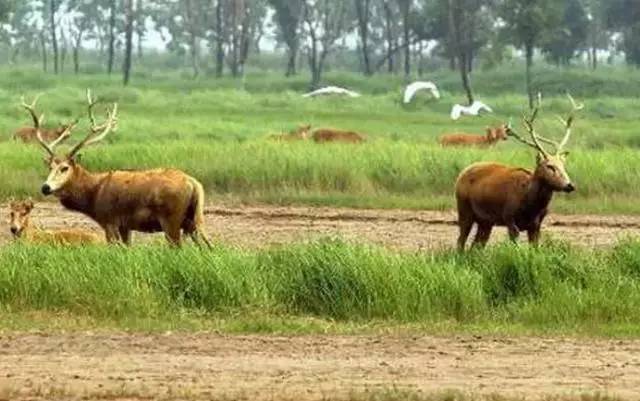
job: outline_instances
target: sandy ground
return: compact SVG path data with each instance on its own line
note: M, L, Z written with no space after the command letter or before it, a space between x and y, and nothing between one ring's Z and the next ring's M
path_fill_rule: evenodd
M449 338L423 337L305 336L301 337L223 336L208 334L124 335L83 333L70 335L48 335L18 334L0 337L0 399L210 399L291 400L347 399L352 393L394 388L428 393L454 389L476 395L497 394L537 400L546 396L575 396L598 393L636 399L640 394L640 341L630 341L465 337Z
M220 207L211 205L206 210L206 230L213 239L236 245L252 247L303 241L326 236L337 236L350 240L381 244L392 248L412 250L441 248L453 246L457 236L456 216L454 212L387 210L368 210L296 207ZM545 222L544 233L557 238L568 240L576 244L588 247L598 247L612 245L621 238L640 235L640 216L596 216L586 215L564 216L551 214ZM44 229L76 228L99 229L91 220L79 214L65 211L57 203L39 203L34 212L34 223ZM492 241L503 241L506 236L505 228L496 228ZM0 243L10 240L8 225L0 232ZM135 242L145 241L152 236L137 233L134 237ZM2 209L3 215L7 215L6 204Z

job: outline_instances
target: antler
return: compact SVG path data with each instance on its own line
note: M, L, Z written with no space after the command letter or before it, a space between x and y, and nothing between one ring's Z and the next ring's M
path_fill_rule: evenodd
M59 137L50 143L46 143L42 137L41 126L44 120L44 114L41 114L39 118L35 110L37 102L42 94L38 94L30 104L26 103L24 96L21 99L21 106L28 111L32 118L36 134L37 141L52 158L55 155L54 150L58 145L69 137L73 128L77 125L77 120L68 125Z
M537 101L530 115L529 116L523 115L523 123L532 138L532 141L526 140L515 132L512 127L510 121L507 127L506 134L527 145L535 149L541 153L548 156L549 154L540 143L541 141L546 143L553 142L549 140L538 136L535 131L534 125L540 109L541 103L541 94L538 93Z
M567 144L571 136L572 131L572 127L575 117L575 113L585 108L583 103L577 104L573 97L569 93L567 95L571 103L572 108L566 121L560 117L560 121L563 122L566 128L565 131L565 135L563 139L560 143L557 148L557 152L558 154L562 152Z
M114 103L112 108L107 114L107 118L105 122L99 125L96 125L96 121L93 112L93 108L98 102L98 100L93 98L90 89L87 90L88 114L90 125L90 132L82 141L73 147L68 156L72 157L78 153L83 148L101 141L117 126L117 116L118 104Z

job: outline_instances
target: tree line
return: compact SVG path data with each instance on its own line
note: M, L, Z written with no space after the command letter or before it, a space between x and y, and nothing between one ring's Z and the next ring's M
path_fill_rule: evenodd
M434 58L445 60L450 68L458 71L469 102L474 101L470 74L481 58L486 65L499 65L515 48L521 51L526 61L527 86L531 94L531 68L537 51L550 62L560 66L571 65L578 57L587 58L591 67L596 69L603 50L623 52L629 65L640 66L640 0L0 0L0 16L4 21L0 38L11 50L11 61L17 60L21 53L40 54L44 71L57 73L64 69L70 53L74 71L79 72L82 47L90 46L104 56L104 69L111 75L115 70L116 55L122 59L123 81L128 83L135 53L142 58L144 41L150 27L163 35L169 51L187 57L194 76L201 75L203 59L214 65L214 75L242 77L249 56L260 52L260 40L267 35L287 54L282 71L288 76L297 75L303 62L311 73L311 87L318 86L332 54L354 48L358 55L358 70L368 76L381 72L399 72L407 77L422 72L423 60Z

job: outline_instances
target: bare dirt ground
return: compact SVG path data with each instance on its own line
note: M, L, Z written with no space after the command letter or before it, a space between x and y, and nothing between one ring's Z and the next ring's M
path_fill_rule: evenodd
M457 236L456 217L454 212L387 210L364 210L332 208L286 207L261 206L257 207L223 207L211 205L206 210L206 228L211 237L219 241L236 245L252 247L303 241L329 236L337 236L350 240L380 244L393 248L412 250L441 248L453 246ZM564 216L551 214L545 221L544 233L553 237L567 240L586 247L598 247L612 245L621 238L640 235L640 216L605 216L583 215ZM34 212L34 223L44 229L77 228L99 229L92 221L82 215L65 211L57 203L38 203ZM496 228L492 241L503 241L506 236L505 228ZM10 239L8 226L0 234L0 243ZM146 241L151 236L139 234L133 238L135 242ZM7 216L6 205L1 210Z
M394 388L429 394L453 389L478 396L495 394L539 400L547 396L573 397L596 393L635 399L640 395L640 341L631 341L464 337L450 338L426 337L308 336L297 337L229 336L201 334L131 335L82 333L78 334L15 334L0 337L0 399L14 400L25 399L185 399L302 400L347 399L354 393Z

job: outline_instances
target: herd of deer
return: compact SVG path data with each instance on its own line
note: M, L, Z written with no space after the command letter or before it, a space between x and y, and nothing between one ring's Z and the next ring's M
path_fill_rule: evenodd
M63 244L104 242L130 244L132 231L152 233L161 231L172 245L180 246L184 234L198 244L211 245L204 232L204 218L205 192L201 182L181 171L173 169L158 169L139 171L90 172L79 163L79 151L102 140L116 128L118 107L115 103L108 111L106 120L100 124L96 123L94 108L98 103L87 90L88 134L65 155L56 155L55 148L70 137L79 119L54 130L42 129L43 117L36 112L37 97L30 105L23 100L22 107L29 113L34 126L16 131L15 138L27 142L34 140L46 151L45 162L50 172L41 189L43 194L55 196L66 209L82 213L94 220L105 231L103 238L91 232L72 230L46 231L32 229L28 218L35 205L30 201L15 201L10 204L11 233L17 239ZM573 192L575 188L564 167L566 154L564 150L569 141L576 112L584 107L569 96L572 108L568 118L563 121L566 131L561 143L539 136L535 129L535 122L540 110L540 98L530 114L522 119L531 140L519 135L510 124L488 129L485 137L466 134L450 134L440 138L441 145L491 145L511 137L535 149L537 153L536 168L532 171L492 162L475 163L462 171L455 184L459 229L458 248L463 251L473 226L477 224L477 232L473 246L485 246L494 226L506 226L511 240L516 240L521 231L527 231L530 243L538 244L541 226L554 192ZM319 129L312 132L310 126L306 125L293 132L272 137L277 140L311 139L317 143L334 142L360 143L365 138L356 132L327 129ZM542 144L554 146L555 150L550 154Z

